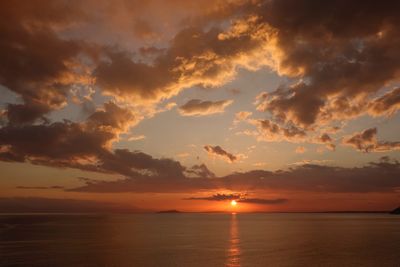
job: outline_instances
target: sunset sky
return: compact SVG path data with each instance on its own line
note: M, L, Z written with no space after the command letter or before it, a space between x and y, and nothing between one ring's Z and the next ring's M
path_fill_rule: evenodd
M378 1L228 0L151 0L147 1L103 0L68 1L59 0L35 0L31 1L0 1L0 211L153 211L175 209L185 211L326 211L349 210L390 210L400 205L400 1L387 1L381 6ZM236 206L230 205L232 199L238 201Z

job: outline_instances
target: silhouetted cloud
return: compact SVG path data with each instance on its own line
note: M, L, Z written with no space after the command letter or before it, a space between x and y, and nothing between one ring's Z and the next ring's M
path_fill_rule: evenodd
M265 205L273 205L282 204L288 202L288 199L281 198L273 199L252 198L248 198L245 194L217 194L207 197L193 197L183 199L185 200L196 200L217 201L221 201L234 200L238 202Z
M204 101L197 99L192 99L185 104L178 108L181 115L188 116L201 116L215 114L224 112L225 108L233 103L233 101L231 100L211 101Z
M215 194L215 195L204 197L193 197L183 199L185 200L200 200L217 201L236 200L238 200L243 196L240 194Z
M135 178L137 177L128 178L116 181L90 181L78 188L70 189L70 191L87 192L198 192L204 190L213 190L224 189L239 192L257 190L261 190L319 192L342 193L349 192L358 193L379 192L396 193L400 185L400 162L384 157L379 162L372 162L361 167L342 167L318 165L305 162L300 165L296 165L286 170L271 171L263 170L254 170L246 172L236 172L226 176L211 178L193 178L181 177L181 179L166 179L164 175Z
M28 190L32 189L36 190L36 189L40 190L45 189L64 189L64 187L62 186L18 186L15 188L20 189L28 189Z
M205 145L204 148L210 155L218 156L231 163L235 162L238 158L238 157L226 151L219 146L217 146Z
M385 141L377 141L377 128L370 128L358 133L352 134L354 136L344 137L343 144L353 147L360 151L367 152L384 152L396 150L400 150L400 141L393 142Z
M84 123L78 123L67 121L41 125L30 125L18 126L8 125L0 129L0 159L4 161L15 161L57 167L70 167L90 171L121 174L131 177L142 177L145 170L149 173L161 174L175 179L183 176L184 167L178 162L168 159L157 159L139 151L131 151L124 149L111 150L111 144L119 139L119 134L125 132L135 121L135 117L129 110L121 108L112 103L106 103L103 109L96 110Z
M211 171L208 168L205 164L201 164L199 165L194 165L189 169L186 170L186 173L195 175L196 177L207 178L213 178L217 176Z

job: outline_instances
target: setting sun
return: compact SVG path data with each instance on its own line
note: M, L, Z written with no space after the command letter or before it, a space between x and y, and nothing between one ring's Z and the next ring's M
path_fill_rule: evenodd
M238 203L234 200L232 200L230 204L232 205L230 206L236 206L237 204Z

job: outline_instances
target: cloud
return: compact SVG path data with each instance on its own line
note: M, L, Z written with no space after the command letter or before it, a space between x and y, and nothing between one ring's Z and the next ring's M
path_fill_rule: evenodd
M399 4L394 1L382 5L370 0L361 6L355 3L333 2L326 5L304 1L219 1L217 6L213 1L175 1L166 5L163 1L139 2L114 1L111 5L108 1L91 1L67 3L58 0L27 4L23 7L18 3L1 4L1 39L3 43L0 53L0 83L20 96L20 103L10 103L5 114L11 124L21 124L46 121L49 113L65 106L72 91L78 88L90 91L94 89L119 100L142 105L167 99L192 86L218 87L232 80L236 75L239 68L254 70L267 66L278 73L297 80L294 84L284 85L267 94L258 107L273 116L272 121L282 123L281 128L291 124L298 128L307 128L340 119L358 116L365 113L377 116L394 114L398 109L398 88L391 87L399 78L399 36L397 11ZM376 97L384 86L391 88L384 96Z
M232 163L238 160L238 156L232 154L226 151L219 146L204 145L204 149L210 154L208 155L217 156L227 161L228 162Z
M118 139L119 134L125 132L131 125L135 123L135 117L130 111L121 108L110 102L105 104L103 108L97 110L89 116L86 122L78 123L68 121L51 123L52 124L18 126L10 125L0 128L0 159L8 161L25 161L37 164L62 167L81 167L90 166L94 168L98 159L106 156L112 143Z
M42 1L38 3L28 3L22 7L19 3L0 3L0 38L2 42L0 52L0 83L4 86L18 95L23 103L13 104L8 104L6 114L9 122L13 124L31 123L39 119L46 120L44 116L51 110L59 109L66 104L68 88L73 85L86 86L85 73L76 59L80 53L90 49L90 46L83 41L73 40L66 40L57 35L55 29L65 27L80 17L78 10L74 9L64 12L65 5L58 1L50 2ZM61 14L56 16L51 14Z
M379 116L383 114L386 115L391 115L395 113L396 111L400 109L400 88L396 88L371 102L369 105L369 113L375 116Z
M316 138L315 137L314 143L320 143L325 144L326 148L327 148L332 151L335 151L336 147L335 143L334 145L334 140L326 133L324 133L322 134Z
M204 101L197 99L192 99L180 107L179 106L179 111L181 115L188 116L202 116L220 113L224 112L225 108L233 103L233 100L228 100L214 101L216 102L210 101Z
M237 202L246 203L256 204L265 205L275 205L287 203L290 200L283 198L270 199L254 198L245 198L243 199L239 199L239 201Z
M222 201L233 200L237 200L241 198L241 194L216 194L211 196L205 197L193 197L183 199L185 200L200 200L217 201Z
M189 26L178 31L164 51L157 55L151 63L135 60L132 53L115 49L104 50L104 59L97 66L94 72L96 83L102 89L104 93L122 100L134 100L147 103L156 102L176 95L182 90L193 86L212 87L217 87L231 80L236 74L236 70L241 67L254 70L266 65L268 56L263 52L266 36L258 33L266 30L256 25L257 17L236 18L226 30L216 26L204 30L200 25Z
M133 135L129 136L127 140L130 141L136 141L145 139L147 137L144 135Z
M237 95L241 93L242 91L240 89L234 88L229 88L231 89L227 89L227 92L231 93L233 95Z
M40 190L45 189L64 189L64 187L62 186L18 186L15 188L20 189L28 189L28 190L32 189L36 190L36 189Z
M207 197L193 197L183 199L185 200L198 200L215 201L219 201L236 200L237 202L246 203L256 204L269 205L281 204L285 203L289 200L287 199L280 198L276 199L269 199L253 198L249 198L242 194L217 194Z
M212 178L194 178L182 177L179 179L168 178L163 175L147 177L137 177L127 178L115 181L90 181L80 187L68 190L70 191L87 192L184 192L200 192L206 190L227 190L239 192L248 191L271 191L276 192L280 191L346 193L369 193L373 192L390 193L396 193L400 187L400 162L384 157L379 161L370 163L360 167L343 167L318 165L305 162L299 165L295 165L285 170L270 171L264 170L254 170L246 172L236 172L225 176Z
M235 114L234 124L236 124L242 121L246 121L252 114L252 112L246 111L240 111Z
M353 147L360 151L367 152L365 153L372 152L385 152L389 151L400 150L400 142L378 141L377 138L377 128L370 128L358 133L355 133L351 136L345 137L343 140L343 144Z
M230 27L225 27L231 15L242 13L241 9L249 5L246 1L237 2L221 1L216 5L211 1L192 1L189 5L183 1L176 1L167 5L162 1L143 2L117 0L111 4L107 1L67 2L56 0L27 4L23 6L18 3L1 3L0 38L3 42L0 51L0 84L19 95L18 103L9 103L4 114L10 124L29 124L41 121L48 122L48 114L64 107L69 103L69 96L74 102L79 98L75 92L86 91L92 96L94 90L124 101L136 99L135 105L154 103L177 94L184 89L196 85L207 87L219 86L234 77L238 67L255 69L264 64L256 54L261 51L264 38L256 34L260 29L249 29L222 39L221 34L233 33L240 23L256 23L238 15ZM157 39L163 48L149 45L149 39Z
M140 151L131 151L124 149L111 149L112 144L119 139L119 135L127 131L131 125L135 123L135 117L129 110L121 108L110 102L105 104L103 108L97 110L88 117L87 121L80 123L67 121L41 125L32 125L16 126L8 125L0 129L0 160L7 161L28 162L33 164L64 168L75 168L89 171L113 173L131 177L141 177L155 175L169 177L174 179L182 177L185 169L180 163L169 159L156 159Z
M244 112L239 118L253 124L257 130L243 132L265 141L318 142L334 149L333 138L323 131L309 137L309 131L318 132L318 127L366 114L377 116L391 116L399 110L399 89L397 85L400 71L399 3L393 0L381 5L375 1L367 1L362 4L339 1L323 3L300 0L255 2L249 1L208 1L176 1L166 4L162 1L132 1L100 1L68 2L55 0L28 3L4 2L0 4L0 84L16 94L19 99L14 103L4 103L0 120L5 120L0 129L0 160L118 174L125 178L112 182L91 182L76 191L164 191L194 190L222 187L280 188L337 191L356 190L356 182L361 190L393 191L398 182L391 178L398 174L397 163L382 162L358 168L339 168L308 165L294 168L284 173L263 171L237 173L215 180L209 178L187 179L187 168L177 161L164 158L159 159L142 152L111 148L121 135L143 118L143 114L137 114L131 107L152 105L176 95L186 88L197 86L207 88L220 86L232 80L240 68L253 71L266 66L294 83L283 84L271 92L261 94L257 100L257 110L267 112L267 119L252 120ZM85 121L50 121L52 112L63 108L80 95L91 96L95 93L111 100L92 112ZM344 139L344 143L363 151L386 151L398 149L398 142L377 141L374 129ZM206 146L207 151L230 162L237 161L239 156L227 152L218 146ZM194 176L213 176L201 165L188 171ZM385 185L379 184L371 175L381 176L385 172ZM301 177L304 187L286 177ZM200 108L198 116L211 111ZM200 101L196 106L204 106L206 101ZM226 102L218 110L224 110ZM173 107L167 105L162 111Z
M270 142L275 141L283 141L283 140L291 142L302 142L306 140L306 132L300 128L293 125L283 126L279 125L279 124L267 119L261 120L250 119L248 122L257 127L257 131L246 131L242 134L254 136L260 141L266 141Z
M327 160L309 159L305 159L300 161L294 162L288 165L295 165L299 166L304 165L323 165L327 163L333 162L333 160Z
M209 170L207 166L205 164L201 164L199 165L194 165L189 169L186 170L186 173L190 175L194 175L195 177L206 178L215 178L216 176L213 172Z
M306 148L302 146L298 146L295 150L295 153L302 154L306 152Z

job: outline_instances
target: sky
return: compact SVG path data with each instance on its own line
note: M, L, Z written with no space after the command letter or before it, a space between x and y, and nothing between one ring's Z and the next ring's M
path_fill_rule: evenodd
M0 9L0 212L71 212L101 211L114 212L156 211L173 209L192 212L221 211L229 212L324 211L354 210L365 211L390 210L400 205L400 36L399 1L378 1L244 0L174 0L168 1L88 0L82 1L34 0L30 1L2 1ZM229 205L233 199L238 202L236 206Z

